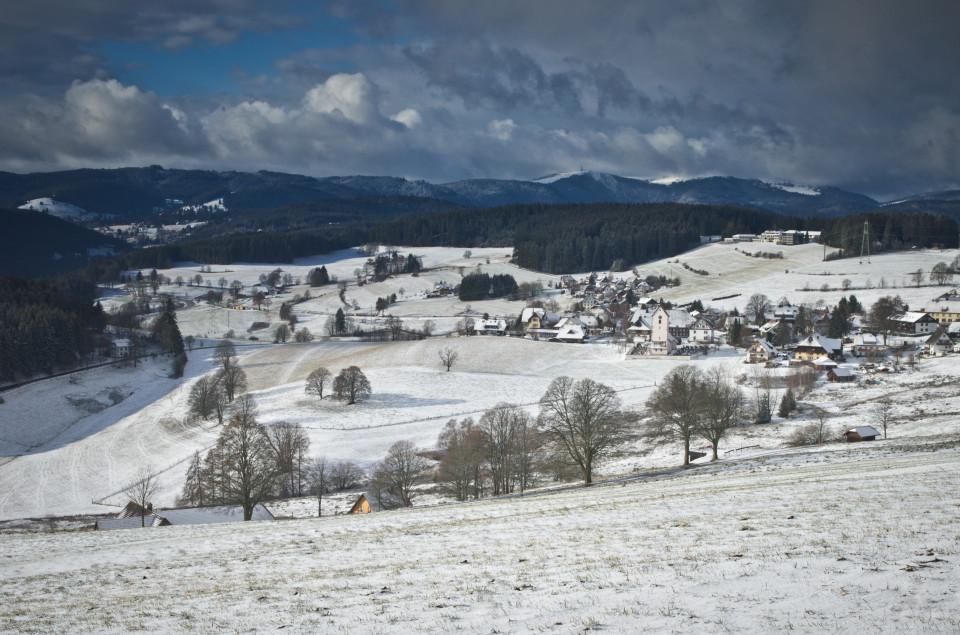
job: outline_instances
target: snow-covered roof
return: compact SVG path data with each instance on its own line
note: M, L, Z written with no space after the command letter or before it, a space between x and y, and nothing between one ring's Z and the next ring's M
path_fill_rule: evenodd
M157 527L161 526L165 523L165 519L160 516L153 514L149 514L142 518L139 515L135 516L120 518L109 518L96 521L96 528L99 530L112 530L129 529L145 527Z
M192 525L243 521L243 508L239 506L217 506L213 507L189 508L162 510L156 513L166 519L173 525ZM253 510L251 520L275 520L273 515L262 504L258 504Z
M776 348L766 340L761 338L754 341L754 346L760 348L764 351L771 355L776 353Z
M698 330L713 330L715 329L714 325L710 321L703 317L699 317L691 328L691 329Z
M834 368L838 367L837 363L833 360L825 356L823 356L818 358L813 362L815 366L823 368L828 368L826 367Z
M886 346L886 336L882 334L861 333L855 335L853 342L854 346Z
M906 312L893 317L896 321L904 323L914 323L919 321L925 317L928 313L920 312Z
M842 350L842 344L841 340L837 339L828 338L819 334L812 334L797 344L797 348L807 347L820 348L824 349L829 353L833 353Z
M556 337L563 340L583 340L585 337L585 333L583 327L577 324L568 324L560 329Z
M842 367L837 367L832 369L833 374L838 377L853 377L853 373L850 368Z
M492 330L503 331L507 329L507 322L503 319L497 319L492 318L484 320L485 319L475 320L473 327L474 331L488 331Z
M536 307L527 307L522 310L521 317L522 322L529 322L532 317L536 316L542 319L545 314L544 309Z
M880 436L880 432L871 426L859 426L849 429L845 434L855 433L861 437L874 436Z

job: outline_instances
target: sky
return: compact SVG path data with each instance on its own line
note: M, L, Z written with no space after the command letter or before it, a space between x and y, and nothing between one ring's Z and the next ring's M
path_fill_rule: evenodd
M814 185L835 185L887 201L918 192L960 188L960 83L954 69L960 54L960 4L952 0L826 0L624 1L602 0L406 0L166 0L160 4L110 0L37 0L5 7L0 19L0 170L21 172L160 164L168 168L273 170L318 176L362 174L400 176L439 183L468 178L526 179L583 169L647 178L723 175Z

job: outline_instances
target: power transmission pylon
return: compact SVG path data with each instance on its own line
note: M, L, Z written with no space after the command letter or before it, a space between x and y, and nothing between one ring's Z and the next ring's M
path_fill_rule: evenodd
M868 265L870 262L870 248L869 227L869 223L865 219L864 225L861 249L860 260L860 264L863 264L864 253L866 252L867 259Z

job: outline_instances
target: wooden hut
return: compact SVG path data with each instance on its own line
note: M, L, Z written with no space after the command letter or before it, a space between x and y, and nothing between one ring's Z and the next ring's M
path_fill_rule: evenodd
M846 431L842 435L847 442L872 441L876 439L881 433L871 426L859 426Z

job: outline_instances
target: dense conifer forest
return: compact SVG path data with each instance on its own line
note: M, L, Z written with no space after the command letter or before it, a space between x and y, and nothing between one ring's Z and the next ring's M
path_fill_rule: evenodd
M824 220L821 242L830 246L842 249L846 253L859 254L863 245L864 225L866 221L871 252L939 246L945 248L956 248L960 238L957 221L946 216L929 214L893 214L870 212L862 214Z
M81 281L71 286L69 277L59 284L44 280L25 280L7 276L0 278L0 380L9 381L39 373L51 373L58 369L71 367L92 351L96 334L102 331L106 323L106 317L101 307L93 303L93 286Z

